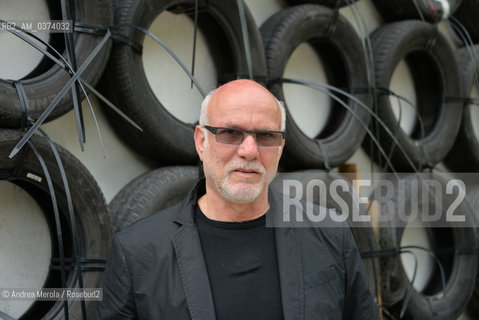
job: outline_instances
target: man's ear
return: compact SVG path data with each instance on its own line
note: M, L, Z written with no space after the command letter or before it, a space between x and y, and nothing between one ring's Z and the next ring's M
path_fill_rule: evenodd
M194 137L195 144L196 150L201 161L203 161L204 146L205 138L204 133L202 129L198 124L195 128Z

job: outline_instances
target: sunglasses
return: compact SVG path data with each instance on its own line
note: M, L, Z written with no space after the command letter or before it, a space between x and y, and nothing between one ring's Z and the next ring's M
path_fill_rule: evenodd
M205 125L204 127L215 135L217 142L225 144L236 145L240 145L244 140L247 134L252 134L256 142L257 146L264 147L273 147L280 146L284 137L285 131L278 131L260 130L256 131L239 129L238 128L216 127L209 126Z

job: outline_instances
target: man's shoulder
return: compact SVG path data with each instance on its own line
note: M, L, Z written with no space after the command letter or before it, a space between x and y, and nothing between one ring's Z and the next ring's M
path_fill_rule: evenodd
M115 234L116 241L120 242L124 246L129 247L142 246L148 244L160 244L164 240L170 239L173 234L178 230L179 226L175 221L175 217L182 208L183 203L181 202L177 204L157 212L150 216L141 219L133 223L117 233Z

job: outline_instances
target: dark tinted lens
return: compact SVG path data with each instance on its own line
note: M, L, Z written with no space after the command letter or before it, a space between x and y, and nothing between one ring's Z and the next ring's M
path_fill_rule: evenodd
M257 132L256 135L256 141L259 146L279 146L281 145L282 137L281 133L265 132Z
M218 129L216 135L216 140L221 143L232 144L238 144L238 145L242 143L244 133L243 132L239 130L229 129Z

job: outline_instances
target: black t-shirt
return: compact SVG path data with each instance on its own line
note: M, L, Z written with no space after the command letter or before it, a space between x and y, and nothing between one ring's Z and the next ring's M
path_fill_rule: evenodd
M283 319L280 284L276 254L276 250L273 229L265 227L265 215L257 219L244 222L224 222L212 220L205 216L197 204L195 212L199 233L208 273L215 308L216 318L220 320L249 319L274 320Z

